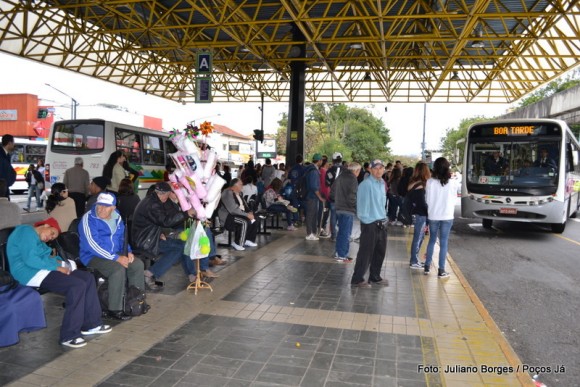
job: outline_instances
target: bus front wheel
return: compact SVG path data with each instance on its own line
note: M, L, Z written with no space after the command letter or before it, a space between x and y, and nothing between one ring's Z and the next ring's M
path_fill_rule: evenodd
M552 232L557 233L563 233L565 229L566 225L565 221L564 223L558 224L560 223L555 223L551 224L551 228Z
M482 219L482 223L483 227L487 229L491 229L492 228L493 220L489 219Z

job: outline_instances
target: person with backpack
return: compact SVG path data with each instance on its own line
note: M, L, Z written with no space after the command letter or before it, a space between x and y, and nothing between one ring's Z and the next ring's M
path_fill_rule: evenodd
M338 152L334 152L332 156L333 165L328 169L325 175L325 181L327 186L331 188L333 184L343 169L342 153ZM329 200L328 206L330 211L330 222L331 240L335 242L337 235L336 229L337 223L337 219L336 208L335 204L333 200Z
M425 264L419 261L418 256L424 237L424 231L428 213L427 209L427 205L425 197L425 188L427 180L431 177L430 171L426 163L418 161L408 184L407 199L411 205L410 215L414 217L414 233L411 246L410 269L423 269Z
M305 196L306 206L306 223L307 233L306 240L313 241L320 240L317 235L318 227L317 228L318 222L319 205L324 205L325 201L326 201L320 192L320 175L319 168L322 163L322 156L317 153L313 155L312 162L304 171L301 184L306 186L306 192Z

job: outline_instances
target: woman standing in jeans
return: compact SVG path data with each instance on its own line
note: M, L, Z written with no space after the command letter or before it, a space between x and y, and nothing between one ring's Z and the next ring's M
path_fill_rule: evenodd
M424 230L428 213L425 195L425 189L426 183L431 175L428 166L423 162L418 162L409 181L407 194L412 204L413 209L411 213L414 217L414 233L411 246L410 269L424 269L424 264L417 259L424 236Z
M445 158L441 157L436 159L433 168L433 176L427 181L426 188L426 200L428 208L428 212L430 239L427 248L427 258L425 263L424 272L425 276L429 274L434 250L435 240L439 237L440 244L438 274L438 278L446 278L450 276L445 270L445 265L448 248L448 240L450 231L453 224L455 203L457 196L457 180L450 180L451 175L449 163Z

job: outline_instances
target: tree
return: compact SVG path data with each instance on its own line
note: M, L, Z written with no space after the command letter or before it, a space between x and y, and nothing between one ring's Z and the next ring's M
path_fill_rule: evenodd
M580 71L576 70L570 74L566 77L557 79L549 83L546 86L531 93L526 97L522 99L519 104L519 108L522 108L531 105L544 99L550 97L559 92L563 91L580 84Z
M458 128L448 128L444 136L441 138L440 147L443 153L443 156L450 160L454 159L456 145L459 150L459 154L463 155L465 144L464 142L457 144L460 139L465 139L467 135L467 131L470 126L475 123L492 119L482 116L475 116L477 117L466 118L461 120ZM461 156L459 160L454 160L459 164L463 163L462 162Z

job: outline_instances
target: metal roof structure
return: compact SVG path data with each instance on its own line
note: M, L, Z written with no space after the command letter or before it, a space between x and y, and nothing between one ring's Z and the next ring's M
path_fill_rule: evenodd
M577 65L580 54L580 2L576 0L152 0L145 1L131 0L3 0L0 4L0 51L59 67L176 101L193 102L195 98L196 53L210 51L213 55L212 94L215 102L259 101L262 93L266 101L288 101L290 66L293 61L304 61L306 66L306 102L402 103L407 102L512 102Z

